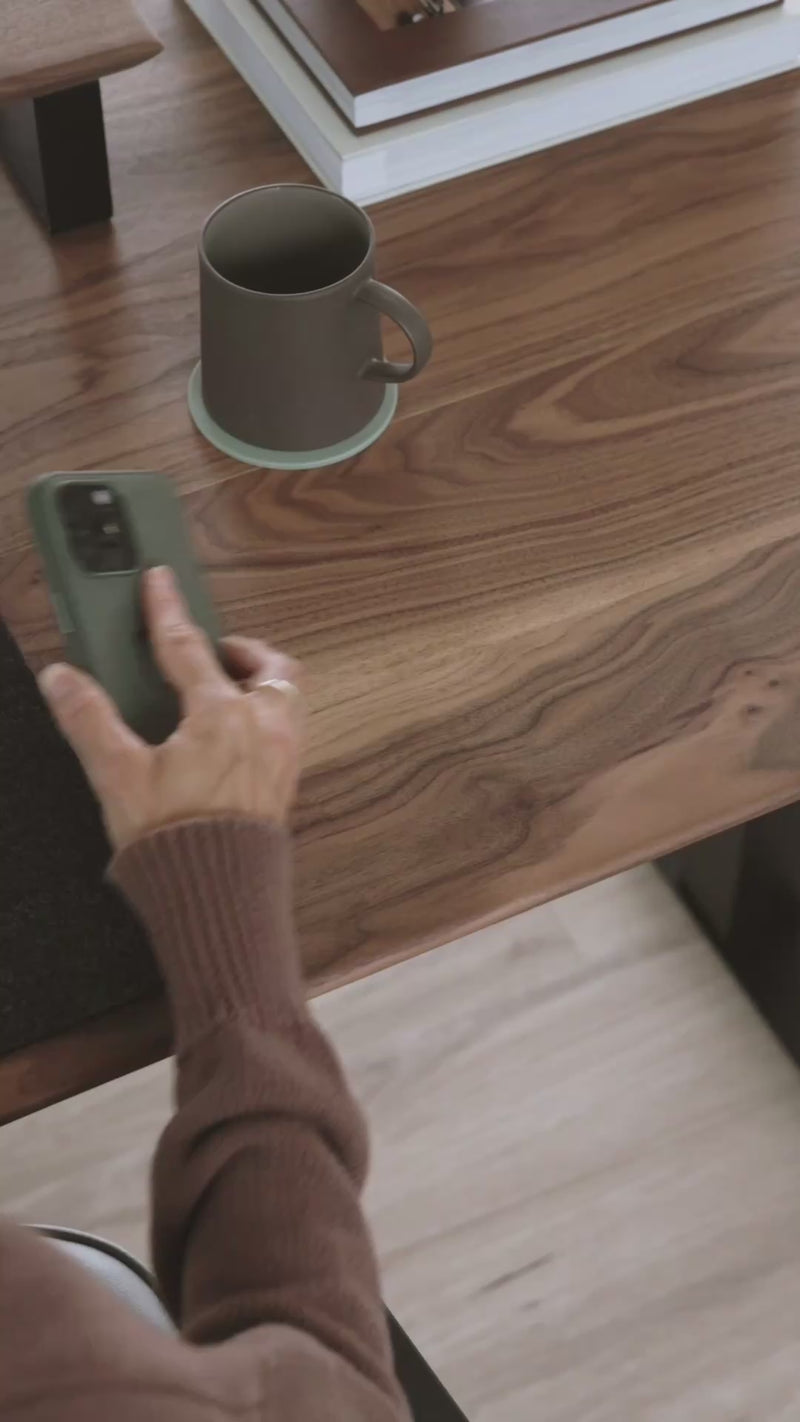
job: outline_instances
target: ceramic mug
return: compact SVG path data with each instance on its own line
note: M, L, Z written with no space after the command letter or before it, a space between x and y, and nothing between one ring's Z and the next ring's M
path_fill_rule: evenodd
M288 452L323 449L357 435L378 413L387 395L386 385L409 381L427 364L433 343L425 318L406 298L374 278L375 232L367 215L351 201L319 187L288 184L258 187L236 195L219 206L206 221L200 243L202 396L207 413L226 434L249 445ZM383 359L380 314L393 318L409 338L413 357L405 364Z

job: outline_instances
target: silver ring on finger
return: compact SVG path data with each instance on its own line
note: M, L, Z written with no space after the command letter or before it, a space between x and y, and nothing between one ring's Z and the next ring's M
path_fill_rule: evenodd
M253 683L248 689L248 694L253 694L265 691L272 691L284 697L289 701L295 703L302 701L302 694L299 688L292 682L278 678L266 678Z

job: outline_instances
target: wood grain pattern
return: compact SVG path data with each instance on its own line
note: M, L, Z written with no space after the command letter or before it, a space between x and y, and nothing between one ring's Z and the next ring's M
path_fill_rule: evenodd
M0 0L0 102L36 96L59 89L75 86L136 65L160 53L161 44L140 17L131 0L59 0Z
M320 1002L320 1015L367 1110L375 1163L366 1203L377 1240L385 1297L474 1422L792 1422L798 1388L796 1179L800 1158L797 1073L653 870L645 868L336 993Z
M47 468L162 467L181 485L226 623L288 645L307 660L311 690L309 767L298 812L298 899L303 948L314 988L345 980L800 795L800 522L796 462L800 384L798 85L792 76L408 197L376 211L381 270L429 315L438 346L431 369L402 395L400 416L381 444L343 467L292 476L243 470L201 442L185 409L186 382L197 353L195 242L204 214L228 193L261 181L307 178L303 165L191 18L169 0L149 0L144 13L167 42L163 59L107 84L108 128L122 216L114 228L47 244L10 192L0 201L0 245L13 256L0 275L0 607L34 661L58 646L24 521L21 485Z

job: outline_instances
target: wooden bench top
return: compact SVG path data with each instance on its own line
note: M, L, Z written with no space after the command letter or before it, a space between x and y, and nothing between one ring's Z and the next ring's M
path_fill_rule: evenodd
M129 0L42 0L0 0L0 102L32 97L81 84L136 65L158 54L163 47Z

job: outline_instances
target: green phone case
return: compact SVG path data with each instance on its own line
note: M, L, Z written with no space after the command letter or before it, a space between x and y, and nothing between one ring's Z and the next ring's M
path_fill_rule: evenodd
M155 473L93 471L89 473L52 473L30 485L27 496L29 517L45 567L51 597L64 641L68 660L90 672L112 697L126 722L148 741L156 744L172 732L179 718L178 699L160 675L152 655L143 622L140 581L142 569L163 564L173 568L193 617L216 643L218 632L216 619L190 544L178 500L166 476ZM122 499L133 537L137 567L121 572L92 573L83 568L70 549L57 494L66 483L106 484Z

